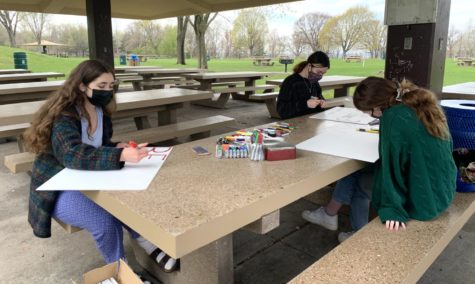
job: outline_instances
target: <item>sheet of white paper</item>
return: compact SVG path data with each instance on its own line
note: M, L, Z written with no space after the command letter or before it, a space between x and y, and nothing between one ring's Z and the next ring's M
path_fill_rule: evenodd
M157 174L171 152L172 147L156 147L151 149L150 155L136 164L130 163L126 163L122 169L109 171L90 171L69 169L65 168L42 185L37 190L49 191L60 190L80 190L84 191L95 190L129 190L131 191L147 189L150 183Z
M355 108L345 107L334 107L334 108L321 112L309 117L312 118L326 120L358 124L363 124L367 125L370 122L376 119L370 116L370 115L363 112Z
M356 127L354 130L348 129L342 130L340 131L330 130L313 137L296 145L297 149L306 150L314 152L326 154L353 159L374 163L379 158L378 147L379 136L378 134L356 131Z

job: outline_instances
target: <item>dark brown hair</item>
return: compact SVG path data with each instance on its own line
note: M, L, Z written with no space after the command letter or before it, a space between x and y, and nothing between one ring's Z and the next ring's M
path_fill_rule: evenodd
M309 63L323 65L321 66L330 68L330 62L329 58L327 54L321 51L316 51L309 56L306 61L303 61L294 66L293 71L295 73L300 73L307 65Z
M22 136L24 140L26 148L31 152L39 154L47 151L51 144L51 133L54 122L58 117L62 115L75 117L79 119L78 113L69 111L73 107L79 108L80 112L89 121L89 127L91 127L91 122L88 113L85 109L84 104L87 96L80 89L81 83L87 86L93 81L103 74L108 72L114 76L113 69L101 61L95 60L86 60L78 65L71 73L68 78L60 89L49 97L36 114L32 122L30 127L26 130ZM105 107L104 111L108 116L115 108L115 98Z
M429 90L419 87L407 80L403 80L400 84L380 77L369 77L358 84L354 92L353 101L356 108L363 111L369 111L377 107L383 110L397 104L402 103L413 109L429 133L433 136L442 139L447 139L449 135L447 123L445 115L438 104L436 95ZM398 95L398 89L400 89L400 102L396 99Z

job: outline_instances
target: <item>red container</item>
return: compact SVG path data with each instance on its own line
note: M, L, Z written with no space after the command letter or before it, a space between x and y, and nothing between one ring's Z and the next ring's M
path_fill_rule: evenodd
M285 142L280 142L271 144L264 146L265 159L269 161L275 161L284 160L295 159L296 157L296 149L295 145Z

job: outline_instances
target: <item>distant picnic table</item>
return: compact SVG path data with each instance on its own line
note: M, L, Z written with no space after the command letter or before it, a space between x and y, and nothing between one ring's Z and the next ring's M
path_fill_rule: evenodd
M475 65L473 65L474 58L473 60L473 58L465 57L460 57L456 59L457 61L457 65L460 66L475 66Z
M0 84L16 83L27 82L32 82L47 81L48 78L64 77L65 75L64 73L52 72L39 72L38 73L34 73L12 74L8 74L0 75Z
M253 57L253 64L257 66L273 66L274 64L275 63L270 61L273 59L269 57L255 56L257 57Z
M362 56L358 55L349 55L351 56L346 56L345 58L345 62L352 62L350 61L361 62L362 60Z

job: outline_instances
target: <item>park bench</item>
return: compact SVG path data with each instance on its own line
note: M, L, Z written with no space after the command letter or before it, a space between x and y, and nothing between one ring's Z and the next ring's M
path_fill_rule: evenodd
M345 58L345 62L352 62L350 61L361 62L362 60L362 56L356 55L354 56L346 56Z
M447 211L443 213L435 220L423 222L411 220L405 231L391 232L386 231L379 218L373 220L344 242L335 248L289 282L294 284L301 283L416 283L432 263L475 212L475 193L456 193L454 201Z
M113 136L113 141L127 141L131 140L142 141L146 141L150 143L155 143L189 135L193 139L201 139L210 135L211 130L221 127L232 125L235 121L235 119L224 116L219 115L215 116L187 121L150 128L117 134ZM5 155L4 164L12 173L26 172L31 170L35 156L34 154L27 152Z

